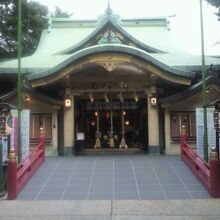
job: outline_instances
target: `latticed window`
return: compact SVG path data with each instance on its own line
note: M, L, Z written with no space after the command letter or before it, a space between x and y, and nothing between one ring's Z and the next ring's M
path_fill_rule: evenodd
M181 129L184 124L185 126L187 135L189 138L190 139L194 140L196 136L196 119L195 112L187 111L189 112L171 112L170 115L171 134L171 138L174 139L178 139L180 136Z
M37 113L33 113L31 114L30 127L30 138L33 139L37 139L39 137L40 133L40 129L42 128L44 132L45 138L48 140L52 139L52 114Z

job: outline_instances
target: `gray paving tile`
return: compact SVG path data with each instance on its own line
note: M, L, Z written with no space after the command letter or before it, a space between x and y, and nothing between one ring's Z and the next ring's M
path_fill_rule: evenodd
M40 189L41 189L43 185L37 185L27 184L22 191L23 192L34 192L32 193L40 191Z
M143 192L141 193L140 194L141 200L165 200L165 196L164 196L163 192Z
M99 192L93 193L92 191L89 195L88 199L95 200L112 200L113 198L113 193L111 192L112 193L104 192Z
M88 195L88 193L84 192L75 192L73 193L65 193L63 197L61 198L64 200L86 200Z
M114 193L114 199L117 200L139 200L139 197L137 193Z
M156 177L156 175L154 171L148 173L146 172L141 172L135 171L135 174L136 178L151 178Z
M160 192L158 191L162 192L161 186L160 185L155 183L156 184L140 184L139 183L138 188L141 193L144 192L152 192L156 191Z
M60 200L62 197L62 193L49 193L43 192L45 193L40 193L40 194L37 199L40 200Z
M49 185L66 185L68 181L68 179L58 179L54 178L56 179L48 179L50 180L46 183Z
M93 175L93 179L109 179L107 180L112 179L113 179L113 174L112 173L110 174L106 173L102 175L103 174L94 173Z
M191 199L190 195L188 193L184 192L175 192L167 191L169 192L165 192L167 199Z
M167 192L176 192L176 191L180 192L181 191L182 192L186 192L186 190L184 186L185 185L180 184L176 185L177 184L162 184L163 190Z
M161 179L172 179L177 178L179 177L175 174L167 173L157 173L158 177Z
M134 173L132 172L119 172L121 173L115 172L114 174L115 178L134 178Z
M34 186L35 185L39 186L37 185L43 185L46 181L48 179L43 179L33 178L27 183Z
M117 193L130 193L128 192L133 193L137 193L137 186L134 184L124 185L126 184L122 184L120 185L115 185L114 188L114 192Z
M92 180L92 185L113 185L113 179L98 178Z
M200 181L195 177L191 175L192 176L186 177L181 177L181 181L182 180L184 184L200 184Z
M88 192L89 190L89 186L90 188L89 184L87 185L77 185L79 186L75 185L69 185L66 189L66 193L82 192Z
M129 172L133 171L133 170L132 166L127 167L127 166L123 167L114 167L114 172L119 172L117 173L124 172Z
M93 193L97 192L98 193L106 192L107 193L113 193L113 185L109 185L99 186L92 185L90 189L90 192Z
M190 193L194 199L204 199L211 198L210 194L206 191L190 191Z
M181 169L176 169L176 170L178 174L179 175L183 177L185 176L186 177L190 177L194 174L187 168L179 168Z
M80 178L76 179L74 178L70 180L69 184L72 185L79 185L77 186L82 185L89 185L90 183L90 179L86 180L87 179L78 179Z
M157 178L156 177L154 178L137 178L137 183L140 184L152 184L159 183Z
M161 185L162 184L175 184L173 185L181 184L181 182L179 178L167 178L163 177L165 178L160 178Z
M31 199L42 189L40 196L44 199L67 199L71 200L78 199L87 199L89 191L91 194L91 199L111 199L109 195L113 194L115 199L138 199L138 191L141 195L141 199L164 199L164 195L160 185L162 184L163 189L169 199L181 198L182 194L188 195L181 181L183 182L189 192L193 194L195 198L207 198L209 195L207 191L193 175L191 172L180 159L179 157L167 156L161 156L159 157L143 155L130 155L128 156L102 156L74 157L59 158L47 159L45 163L32 178L24 189L19 195L21 199L26 197ZM54 164L56 164L60 162L54 171ZM179 176L172 170L175 169ZM99 194L99 198L94 195ZM138 188L137 189L136 180L138 184ZM74 174L72 172L75 167ZM54 172L51 177L51 172ZM49 182L48 177L50 177ZM67 188L65 187L69 184ZM65 191L63 196L64 189Z
M55 193L53 192L57 193L55 192L59 193L57 192L62 193L64 191L65 187L66 186L59 186L51 185L47 185L42 189L42 193L46 192L47 193Z
M51 178L49 179L54 181L62 179L66 181L67 180L69 179L70 173L67 177L67 174L66 176L62 176L58 175L54 174L56 175L53 175L50 177Z
M37 192L31 193L32 192L24 193L26 192L22 192L18 195L17 199L20 200L34 200L36 196L38 193Z
M127 177L117 178L115 176L114 183L117 184L133 184L131 183L135 184L136 182L133 176L133 178L125 178Z
M197 184L187 184L185 185L188 190L191 191L207 191L205 187L199 183Z

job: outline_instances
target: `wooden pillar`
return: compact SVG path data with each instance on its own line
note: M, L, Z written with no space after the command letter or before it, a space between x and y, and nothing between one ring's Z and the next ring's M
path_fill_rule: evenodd
M150 93L148 96L148 137L149 147L159 147L159 119L158 108L158 104L152 105L151 100L152 96Z
M64 153L69 154L73 152L74 140L74 96L71 96L71 106L67 108L64 109Z
M52 115L52 136L53 146L53 150L57 150L58 146L58 110L53 110Z
M220 198L220 167L218 157L218 155L215 147L212 147L211 150L209 163L210 165L210 193L212 197L216 198Z
M172 149L171 148L171 134L170 130L171 132L170 121L170 113L169 109L166 108L165 111L165 153L167 154L171 154Z

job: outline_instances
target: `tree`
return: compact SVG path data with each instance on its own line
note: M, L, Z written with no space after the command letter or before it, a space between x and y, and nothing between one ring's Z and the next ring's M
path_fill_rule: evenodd
M218 12L215 14L217 15L219 20L220 20L220 0L207 0L207 2L211 4L213 6L217 8L218 8Z
M47 21L42 16L47 16L48 12L48 8L46 6L42 5L37 2L31 2L33 1L28 2L27 0L22 0L22 33L23 31L22 38L23 36L22 47L23 45L22 55L29 55L34 52L38 44L41 33L43 28L47 26ZM7 58L16 57L17 53L17 31L18 9L18 0L0 0L0 58Z
M67 18L73 15L72 14L72 13L65 12L61 10L61 7L60 9L57 5L55 9L56 10L52 13L52 17L59 18Z

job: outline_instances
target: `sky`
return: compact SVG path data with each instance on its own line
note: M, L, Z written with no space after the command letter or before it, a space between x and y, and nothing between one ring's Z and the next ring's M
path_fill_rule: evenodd
M194 54L201 54L200 14L199 0L110 0L110 5L114 13L119 15L123 18L151 17L158 16L167 16L176 15L171 18L171 30L170 30L174 37L178 39L180 49L186 52ZM100 15L102 15L107 7L108 0L35 0L42 4L47 5L51 13L57 5L64 11L73 13L72 17L76 19L91 18L96 18ZM203 8L205 53L207 54L216 54L220 55L220 21L217 20L217 16L213 14L218 10L203 0Z

